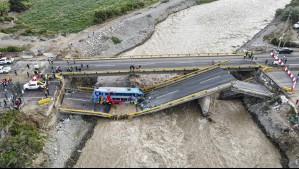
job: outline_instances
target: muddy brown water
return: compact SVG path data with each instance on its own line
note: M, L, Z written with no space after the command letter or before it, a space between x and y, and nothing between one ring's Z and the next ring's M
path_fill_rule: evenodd
M86 145L75 167L281 167L279 153L257 126L243 107L240 101L223 101L215 100L211 107L211 122L202 117L195 102L188 103L154 114L137 117L130 120L121 121L99 120L93 135ZM150 40L125 54L149 54L182 53L221 51L225 52L234 50L250 39L272 20L276 9L281 8L291 1L289 0L220 0L213 3L190 8L172 15L156 27L156 31ZM131 111L125 108L121 108L122 111Z

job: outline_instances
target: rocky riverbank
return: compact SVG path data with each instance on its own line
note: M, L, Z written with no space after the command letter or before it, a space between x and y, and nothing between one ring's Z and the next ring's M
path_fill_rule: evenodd
M243 99L243 103L248 112L252 115L255 120L265 134L274 144L280 151L281 155L281 163L283 167L288 168L299 168L299 135L292 129L287 121L288 117L288 113L291 109L291 105L289 104L287 99L282 95L282 99L266 101L267 102L262 102L258 100L251 97L246 97Z

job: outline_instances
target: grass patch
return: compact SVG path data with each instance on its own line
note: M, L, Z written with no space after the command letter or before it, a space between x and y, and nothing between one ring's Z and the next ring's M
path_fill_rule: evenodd
M118 37L114 37L114 35L111 39L115 45L116 44L121 43L122 39L121 41Z
M208 3L210 3L218 0L196 0L196 4L198 5Z
M22 119L20 112L16 111L12 112L13 111L8 111L0 115L0 129L5 128L7 132L6 137L0 141L0 167L3 168L8 168L6 167L13 168L17 167L21 168L29 167L36 154L40 152L43 148L44 144L44 140L46 137L41 135L32 123L32 122Z
M6 46L8 47L0 48L0 52L21 52L25 50L25 49L20 47L14 46Z
M3 33L9 34L14 33L20 30L21 29L25 29L30 27L23 25L25 24L19 24L15 26L10 28L2 29L1 30L2 34Z
M30 0L31 6L29 10L23 12L17 16L20 21L27 25L33 30L45 30L48 32L60 33L64 32L69 33L76 33L85 29L86 28L91 26L97 23L105 21L100 19L95 20L95 13L98 11L104 11L103 13L105 14L103 18L105 19L117 16L122 13L121 9L125 10L124 5L125 4L129 5L126 7L131 7L135 9L136 4L144 4L137 7L143 7L151 5L159 1L157 0L83 0L85 1L79 0ZM108 12L108 10L112 10L112 12Z

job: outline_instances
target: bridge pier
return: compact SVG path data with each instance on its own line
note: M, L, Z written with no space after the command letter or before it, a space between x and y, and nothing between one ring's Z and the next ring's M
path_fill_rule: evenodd
M198 103L202 111L203 116L208 116L210 105L210 96L206 96L202 98L200 98L198 99Z
M235 99L240 97L244 95L243 94L233 91L230 89L222 91L221 91L219 95L219 99L222 100L226 100Z

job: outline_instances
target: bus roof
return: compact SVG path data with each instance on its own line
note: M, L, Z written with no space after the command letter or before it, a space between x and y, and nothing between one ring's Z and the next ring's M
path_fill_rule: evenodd
M108 93L112 92L115 93L138 93L143 94L139 89L139 88L123 87L100 87L97 89L94 90L97 91Z

